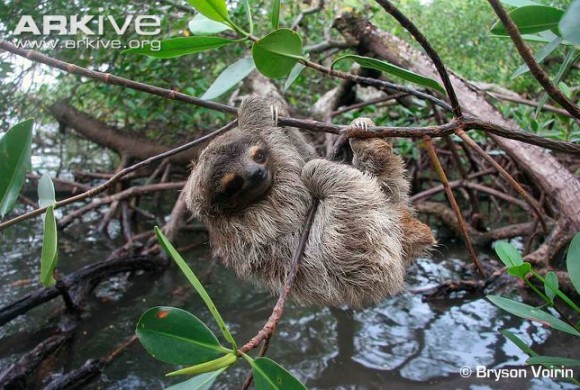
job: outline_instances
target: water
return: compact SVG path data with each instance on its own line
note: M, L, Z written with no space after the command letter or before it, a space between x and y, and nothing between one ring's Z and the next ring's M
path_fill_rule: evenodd
M459 370L463 365L475 369L478 365L496 369L522 366L527 357L501 335L498 330L509 329L544 355L572 355L577 349L569 337L502 312L479 294L458 293L446 298L426 302L411 290L437 284L444 280L469 276L462 266L468 257L459 243L447 242L433 258L420 259L410 268L408 277L409 291L385 301L376 307L357 312L299 307L291 303L287 307L267 355L287 368L310 388L329 389L423 389L573 389L572 385L547 379L534 379L528 369L527 378L505 379L461 378ZM88 359L105 356L131 336L140 315L150 307L161 305L177 306L192 312L219 333L210 315L176 267L158 275L119 276L101 285L88 303L89 312L77 330L73 343L39 369L39 373L51 372L58 375L79 367ZM206 246L185 255L202 280L239 343L246 342L259 330L269 315L276 299L267 292L239 281L233 273L219 265L214 267ZM4 305L38 287L41 223L37 219L2 232L0 244L0 305ZM89 389L158 389L187 378L167 379L164 374L176 368L150 357L138 343L134 343L110 364L101 376L85 387ZM0 328L0 369L7 366L53 331L63 306L60 299L55 299ZM103 238L87 224L77 224L71 230L60 234L60 269L66 273L87 264L105 259L118 244ZM248 371L248 364L241 359L235 366L220 376L215 385L217 389L239 388ZM182 244L188 237L180 237Z

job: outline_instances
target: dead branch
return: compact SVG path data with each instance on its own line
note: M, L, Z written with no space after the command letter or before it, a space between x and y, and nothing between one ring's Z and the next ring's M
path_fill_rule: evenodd
M81 217L88 212L109 203L119 202L130 198L152 192L171 190L177 190L182 188L185 182L172 182L170 183L161 183L139 186L134 186L112 195L99 198L95 198L92 202L79 209L69 213L59 221L59 227L63 228L67 226L76 219ZM106 218L105 219L110 220L110 218Z
M137 336L134 335L106 356L99 359L91 359L86 361L80 368L67 373L58 377L47 384L44 390L57 390L79 388L85 385L89 382L96 376L102 373L103 369L109 364L118 356L123 352L133 343L137 340Z
M305 16L316 13L320 11L324 8L324 0L318 0L316 6L307 9L301 12L295 19L291 26L291 30L296 30L303 20Z
M433 166L443 185L449 202L452 208L458 223L459 229L463 238L470 257L472 261L477 268L482 278L485 278L485 274L478 258L476 254L469 234L467 225L451 189L446 175L437 156L436 152L431 139L427 137L424 137L424 142L429 156L432 162Z
M70 294L76 305L83 301L89 292L93 290L100 281L115 274L138 270L153 271L162 268L166 263L158 258L150 256L128 256L120 257L116 255L112 255L109 259L98 263L88 265L62 278L65 287ZM43 287L27 294L18 300L7 306L0 308L0 326L36 307L62 295L56 287Z
M484 232L480 232L468 226L469 234L476 245L487 245L493 241L529 235L535 230L535 222L531 222L521 223L502 227ZM447 226L457 235L462 235L461 229L458 223L454 212L448 207L440 203L428 201L422 201L414 205L417 212L434 216L440 220L443 224ZM554 221L548 219L547 224L551 229L555 225Z
M508 172L503 168L487 153L460 128L456 130L456 134L465 142L465 144L474 150L495 168L499 173L525 200L532 208L542 224L545 234L547 230L543 215L538 204Z
M538 102L533 101L531 100L525 99L519 96L510 96L495 92L487 92L490 96L497 99L511 102L529 106L537 108L539 106ZM568 111L546 104L542 105L542 110L553 112L562 115L572 118L575 118Z

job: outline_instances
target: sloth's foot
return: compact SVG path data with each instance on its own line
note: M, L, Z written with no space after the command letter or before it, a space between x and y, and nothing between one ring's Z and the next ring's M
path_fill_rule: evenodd
M369 127L374 127L375 125L373 121L369 118L365 117L360 117L355 119L351 122L350 127L360 130L367 131Z
M392 153L392 146L387 140L380 138L351 138L349 141L354 154L355 160L360 163L365 163L367 170L370 166L380 166L387 163ZM361 117L352 121L350 126L359 130L368 131L368 127L375 127L374 122L369 118Z

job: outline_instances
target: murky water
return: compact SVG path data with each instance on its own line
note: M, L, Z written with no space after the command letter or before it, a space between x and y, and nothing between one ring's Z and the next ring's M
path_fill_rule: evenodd
M420 295L407 292L382 302L378 307L354 313L350 311L304 308L289 304L274 338L268 355L289 369L310 388L333 389L431 388L436 389L573 389L574 385L545 379L535 379L528 369L527 378L511 379L477 378L475 372L469 379L459 376L459 367L518 368L527 357L498 332L508 328L542 354L562 355L571 354L578 349L568 337L511 316L499 310L480 295L456 294L448 298L424 302ZM118 277L101 285L89 304L90 312L77 330L73 343L40 371L49 370L57 375L79 367L88 359L105 356L131 336L139 316L150 307L158 305L173 305L189 310L215 329L211 316L175 266L161 275L146 274L129 278ZM212 270L210 278L205 277L211 263L207 247L185 254L194 269L202 279L237 340L242 343L253 336L268 317L276 298L241 281L218 263ZM37 279L41 242L39 221L32 221L2 232L0 244L0 306L11 302L39 285ZM101 376L86 387L90 389L157 389L181 381L164 377L174 366L158 362L149 356L136 342L110 364ZM0 329L0 369L7 366L53 331L63 304L58 298L14 320ZM443 280L468 276L462 266L467 258L459 243L448 242L434 258L418 260L410 269L408 280L410 290L434 285ZM60 270L69 272L89 263L105 259L117 243L105 240L85 226L82 232L76 228L60 235ZM239 388L248 370L247 364L242 360L218 379L215 389Z

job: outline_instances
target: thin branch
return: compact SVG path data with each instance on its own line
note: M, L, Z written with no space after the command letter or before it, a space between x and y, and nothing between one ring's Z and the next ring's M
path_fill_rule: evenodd
M0 40L0 48L23 57L69 72L81 75L108 83L118 85L171 99L185 102L218 111L237 114L237 109L233 107L200 99L174 91L157 87L112 75L87 69L48 57L40 53L20 48L5 41ZM560 151L565 153L580 154L580 145L544 138L536 135L486 122L474 117L464 116L461 120L464 130L476 129L506 138L513 139L546 148ZM413 138L427 135L433 138L452 134L461 122L455 121L442 126L414 127L373 127L368 131L351 137L402 137ZM442 107L450 109L449 104L428 94L406 87L371 78L362 77L330 69L306 60L304 63L324 73L356 82L381 88L390 88L429 100ZM313 131L338 134L347 127L309 120L281 117L278 122L283 126L291 126ZM0 223L0 230L4 227Z
M230 106L201 99L172 90L170 90L131 80L110 74L91 70L72 64L52 58L35 51L20 48L4 40L0 40L0 49L19 55L33 61L45 64L62 70L66 72L83 76L109 84L122 86L141 91L160 96L169 99L181 101L217 111L237 114L237 109Z
M296 30L304 18L305 16L318 12L322 10L324 6L324 0L318 0L318 4L315 6L307 9L301 12L296 18L292 24L291 28L292 30Z
M67 214L64 218L59 221L59 227L64 228L74 220L81 217L91 210L98 208L103 205L115 202L119 202L128 198L137 196L152 192L180 189L184 186L185 182L173 182L171 183L160 183L138 186L132 186L124 190L105 197L95 199L90 203L75 211Z
M316 212L319 204L319 200L314 198L300 238L300 241L292 260L292 266L286 278L286 282L281 292L278 300L268 320L259 333L238 350L238 354L246 353L255 348L273 333L281 318L285 303L295 279L298 271L301 259L305 249Z
M264 357L267 352L269 348L272 337L271 333L264 341L260 350L258 354L258 357ZM241 388L241 390L246 390L249 388L253 381L253 373L254 372L250 371L247 376L245 381Z
M427 137L423 137L427 152L432 162L433 166L443 185L449 202L453 210L462 234L470 257L477 268L481 276L485 279L485 274L480 262L476 254L469 234L468 229L458 204L449 185L447 177L437 155L431 138Z
M516 49L527 65L531 73L554 101L558 103L575 118L580 119L580 108L564 95L560 89L550 80L549 76L538 63L535 59L531 50L523 40L516 25L507 13L498 0L487 0L499 18L501 22L505 27L508 34L513 42Z
M399 24L407 30L417 41L423 48L435 66L443 83L452 107L452 110L456 118L460 118L462 114L461 108L454 89L451 83L449 76L441 59L436 51L435 51L426 38L416 26L400 11L388 0L375 0L379 5L399 22Z
M508 182L524 199L532 208L542 224L543 229L545 234L547 231L546 223L543 217L542 213L538 204L513 177L490 156L474 141L460 128L456 130L456 134L471 148L479 154L497 170L503 178L505 178Z
M217 136L229 130L238 124L236 119L225 126L209 134L181 146L155 156L149 158L138 163L121 170L104 183L78 195L57 202L53 205L55 209L60 208L69 204L92 197L105 191L124 176L154 162L179 153L183 151L198 145ZM48 207L42 207L14 218L0 224L0 230L22 221L26 220L44 213Z
M414 195L409 200L414 203L419 201L430 197L444 191L443 185L438 185L440 186L432 187L424 191L418 193ZM466 177L467 180L470 180L496 172L495 168L490 168L488 169L471 174ZM449 182L449 187L454 188L464 186L465 180L462 179Z
M506 95L495 92L487 92L488 95L499 100L507 101L537 108L539 105L539 103L531 100L525 99L521 97L511 96ZM572 118L575 118L568 111L549 105L545 104L542 106L542 110L553 112L562 115Z
M381 97L360 102L349 106L343 107L332 112L331 115L332 117L336 116L341 115L349 111L354 110L360 109L370 105L378 105L379 103L383 103L392 100L407 96L407 93L401 92Z
M416 90L410 87L397 84L374 78L361 76L332 69L308 60L299 60L302 64L313 69L330 76L352 81L362 85L371 86L384 91L390 92L394 90L407 93L418 97L425 100L431 101L437 105L447 110L452 110L452 106L446 102L427 93Z

